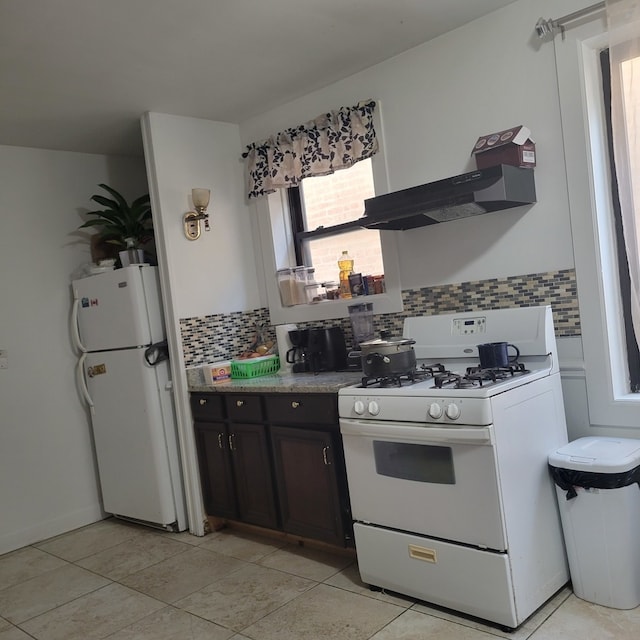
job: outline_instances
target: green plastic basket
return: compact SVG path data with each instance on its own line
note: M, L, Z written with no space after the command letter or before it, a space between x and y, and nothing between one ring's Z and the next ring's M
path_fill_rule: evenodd
M279 355L271 355L257 358L242 360L231 360L231 379L248 379L272 374L277 372L280 367Z

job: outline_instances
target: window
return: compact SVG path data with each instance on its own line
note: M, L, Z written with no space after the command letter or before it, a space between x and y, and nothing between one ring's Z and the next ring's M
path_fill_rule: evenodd
M628 260L623 231L623 225L617 181L612 181L612 210L614 217L618 272L619 276L621 303L623 314L625 339L630 391L636 393L640 391L640 355L633 325L631 306L631 285ZM623 80L625 124L628 141L637 141L640 137L640 98L638 85L633 83L631 79L640 73L640 58L632 57L621 64L620 72ZM604 106L606 119L607 143L611 176L616 174L613 146L611 103L611 74L609 50L605 48L600 55ZM638 148L628 148L629 156L632 166L632 175L640 177L640 168L636 164L638 157ZM640 180L634 182L633 190L640 196ZM640 221L640 210L636 214ZM640 239L636 238L636 246Z
M253 201L256 229L259 239L256 246L263 269L260 275L263 279L262 288L272 324L310 322L348 317L348 306L354 303L354 299L342 299L313 304L282 307L275 275L278 269L303 264L316 268L316 281L338 281L337 257L345 248L353 256L355 270L365 275L385 275L385 293L361 298L357 301L372 302L374 314L397 313L403 311L401 284L395 231L364 230L354 222L363 215L364 192L373 196L389 192L388 178L383 148L383 131L380 116L376 113L376 128L380 149L371 159L361 161L350 167L322 177L305 179L302 184L305 205L292 203L290 195L299 189L283 189ZM322 220L321 208L312 204L314 190L324 196L328 190L327 182L345 183L342 188L360 181L354 174L365 173L367 186L352 207L344 207L344 196L339 196L340 206L333 212L343 221L327 233L316 229L320 226L334 226L332 217ZM355 238L359 236L366 238L361 245ZM291 212L297 207L297 215Z
M607 136L607 115L604 107L600 52L609 45L604 20L594 20L565 31L565 38L554 39L559 90L563 139L582 333L581 345L584 363L585 398L588 405L588 415L583 416L589 427L618 428L637 428L640 405L639 393L631 393L627 348L616 237L614 208Z
M354 260L354 270L365 275L382 275L384 270L380 237L380 232L361 228L357 221L364 214L364 200L375 196L373 174L370 158L357 163L348 169L341 170L329 175L304 179L300 187L290 189L289 197L292 219L293 235L297 264L315 267L316 282L334 281L338 280L337 258L346 249Z

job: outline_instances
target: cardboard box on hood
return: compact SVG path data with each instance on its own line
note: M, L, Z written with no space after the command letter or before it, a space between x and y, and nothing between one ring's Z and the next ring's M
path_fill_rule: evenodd
M472 153L475 157L477 169L481 169L501 164L505 164L527 168L536 167L535 143L531 138L531 133L529 129L523 126L518 126L506 130L482 136L475 143Z

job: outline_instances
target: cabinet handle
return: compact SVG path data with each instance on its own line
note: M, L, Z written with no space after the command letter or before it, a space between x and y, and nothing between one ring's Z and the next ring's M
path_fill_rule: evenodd
M242 400L237 400L236 402L236 406L238 407L242 407L244 405L244 401Z
M199 404L202 406L207 404L207 400L203 398L202 397L199 401Z
M218 435L218 444L220 449L223 449L222 435L220 432Z
M228 438L230 450L233 451L235 451L236 450L234 446L234 434L229 434Z
M300 407L300 402L296 401L292 401L291 404L292 408L296 409Z
M323 461L325 466L330 466L331 462L329 460L328 456L329 446L325 446L322 451L323 455Z

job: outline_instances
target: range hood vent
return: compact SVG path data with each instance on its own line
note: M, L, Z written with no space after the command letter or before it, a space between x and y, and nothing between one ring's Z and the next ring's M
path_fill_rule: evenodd
M403 230L480 215L486 213L536 203L536 198L533 168L521 168L509 165L497 165L457 176L383 195L365 200L365 215L360 220L361 226L372 229L389 230Z

